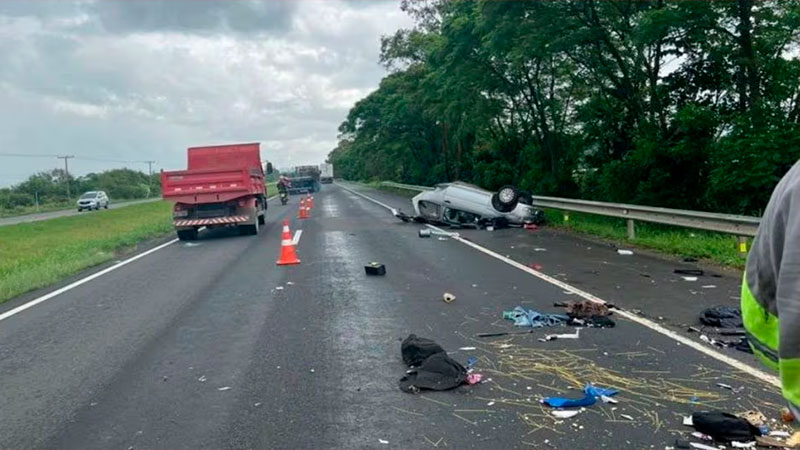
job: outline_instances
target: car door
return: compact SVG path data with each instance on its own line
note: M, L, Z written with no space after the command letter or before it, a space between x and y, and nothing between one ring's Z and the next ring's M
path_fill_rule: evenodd
M487 192L479 189L457 184L453 184L448 187L445 192L445 198L444 202L446 207L479 215L484 216L491 211L490 207L491 195Z

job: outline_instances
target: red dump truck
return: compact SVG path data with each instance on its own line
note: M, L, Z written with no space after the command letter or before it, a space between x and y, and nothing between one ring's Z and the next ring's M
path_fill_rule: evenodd
M179 240L192 240L197 238L198 230L203 227L237 226L241 234L257 235L260 225L264 224L267 207L265 184L265 173L261 166L260 151L260 143L239 144L188 148L188 170L172 171L162 171L161 176L163 199L175 202L173 209L173 220ZM267 173L271 172L271 164L267 164Z

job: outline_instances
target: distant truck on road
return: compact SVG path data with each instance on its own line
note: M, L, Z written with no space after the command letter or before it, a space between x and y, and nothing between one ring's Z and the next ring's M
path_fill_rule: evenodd
M188 148L188 165L187 170L161 172L162 196L166 200L175 202L173 209L173 222L180 240L192 240L197 238L198 230L203 227L237 226L241 234L258 234L259 226L264 224L267 205L264 170L261 165L260 152L260 144L256 143L240 144ZM272 173L272 165L267 163L267 173Z
M329 184L333 182L334 174L333 168L333 164L329 163L324 163L319 166L321 174L320 177L320 182L323 184Z
M289 178L291 186L288 190L289 194L297 194L312 193L320 191L320 171L319 167L312 165L308 165L304 166L299 166L295 167L294 172Z

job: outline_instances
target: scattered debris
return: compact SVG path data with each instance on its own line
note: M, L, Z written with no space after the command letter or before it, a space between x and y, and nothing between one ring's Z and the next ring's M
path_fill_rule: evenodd
M489 401L491 402L487 403L487 406L492 406L496 403L493 401Z
M443 301L446 303L450 303L456 300L456 296L450 293L446 292L443 295Z
M538 340L543 341L549 341L559 339L579 339L579 335L580 329L576 329L575 333L557 334L553 334L547 335L543 338Z
M482 374L476 373L471 373L467 375L467 384L473 385L474 384L480 383L483 377Z
M692 436L699 439L709 441L713 441L712 437L703 433L696 431L691 433Z
M756 442L754 441L747 442L731 441L731 446L735 448L741 448L748 449L755 448Z
M227 386L222 387L218 388L218 391L226 391L231 389L231 387Z
M261 402L257 402L252 406L256 407L260 407L262 404Z
M365 271L367 275L378 276L382 276L386 274L386 270L385 265L377 262L372 262L365 266Z
M774 437L781 437L786 438L790 437L790 433L785 431L776 430L769 433L769 436Z
M716 447L715 447L699 443L691 442L689 444L692 448L700 450L720 450Z
M693 276L701 276L705 275L703 270L695 269L675 269L674 272L675 274Z
M525 334L529 334L533 333L533 329L530 330L522 331L495 332L479 333L475 333L475 337L485 338L486 337L497 337L511 335Z
M389 444L389 441L381 439L378 439L380 444Z
M295 284L294 282L288 281L285 283L290 286Z
M430 229L420 229L418 232L418 236L421 238L426 238L431 236L432 234Z
M513 311L503 311L503 318L509 320L514 320L514 325L536 328L547 326L561 325L566 323L569 319L569 317L565 315L540 313L536 311L517 306Z
M693 426L693 420L692 416L685 416L683 419L682 424L685 426Z
M683 280L688 281L697 281L698 278L695 276L682 276Z
M418 337L412 334L401 343L401 354L404 362L410 367L420 364L418 368L409 370L406 375L399 380L398 385L403 392L416 393L423 389L436 390L445 390L452 389L467 381L468 374L466 368L456 361L450 358L440 345L429 339ZM473 378L478 377L476 382L480 381L480 374L470 374Z
M746 411L746 412L738 414L737 415L742 418L746 420L754 426L757 427L761 427L767 423L767 420L763 413L756 411ZM765 435L766 433L761 432Z
M462 347L458 349L462 351L469 351L476 350L476 347Z
M786 442L772 437L764 436L756 436L755 439L757 445L764 447L769 447L784 448L788 447Z
M205 382L207 379L208 378L204 375L198 378L199 383L200 382Z
M275 287L275 290L282 290L285 288L282 286L279 286Z
M554 305L566 308L567 315L573 318L588 318L598 316L608 316L610 313L608 306L606 304L587 300L581 301L571 301L554 303Z
M541 264L535 263L531 263L527 266L535 270L539 271L543 269L543 267Z
M704 285L700 287L704 289L713 289L717 287L716 285Z
M580 413L580 410L554 410L550 412L554 416L558 418L565 419L573 417Z
M634 253L633 251L629 250L622 249L618 249L617 252L620 255L633 255Z
M634 421L634 418L632 416L625 414L620 414L620 417L624 418L630 421Z
M618 402L619 401L613 398L604 395L600 397L602 402L604 403L617 404Z
M601 388L595 387L591 384L587 384L584 389L584 398L576 399L553 397L544 398L541 402L551 407L562 408L581 407L594 405L598 397L605 396L609 397L616 395L618 391L611 389Z
M702 311L699 317L700 322L707 326L723 328L741 328L743 324L741 316L741 310L738 308L726 306L715 306Z
M548 250L545 248L537 247L532 250L535 252L544 252Z
M795 419L794 415L793 414L788 408L785 407L781 409L781 418L784 423L792 423Z
M697 431L711 436L714 440L722 442L738 441L743 442L748 442L753 440L755 436L760 436L761 433L759 429L746 420L731 414L718 411L713 411L709 412L697 412L692 414L692 420L693 426Z
M795 447L800 446L800 430L799 432L795 432L790 438L785 441L786 445L790 447Z

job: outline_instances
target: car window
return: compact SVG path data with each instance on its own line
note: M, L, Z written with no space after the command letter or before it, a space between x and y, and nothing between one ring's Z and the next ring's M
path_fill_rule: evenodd
M84 199L88 199L95 198L96 194L95 192L86 192L79 198Z
M426 201L419 201L418 205L421 216L431 219L438 219L440 212L440 206L434 203Z
M481 217L479 215L464 211L451 208L445 208L443 215L443 219L448 222L463 224L474 223L479 221Z

